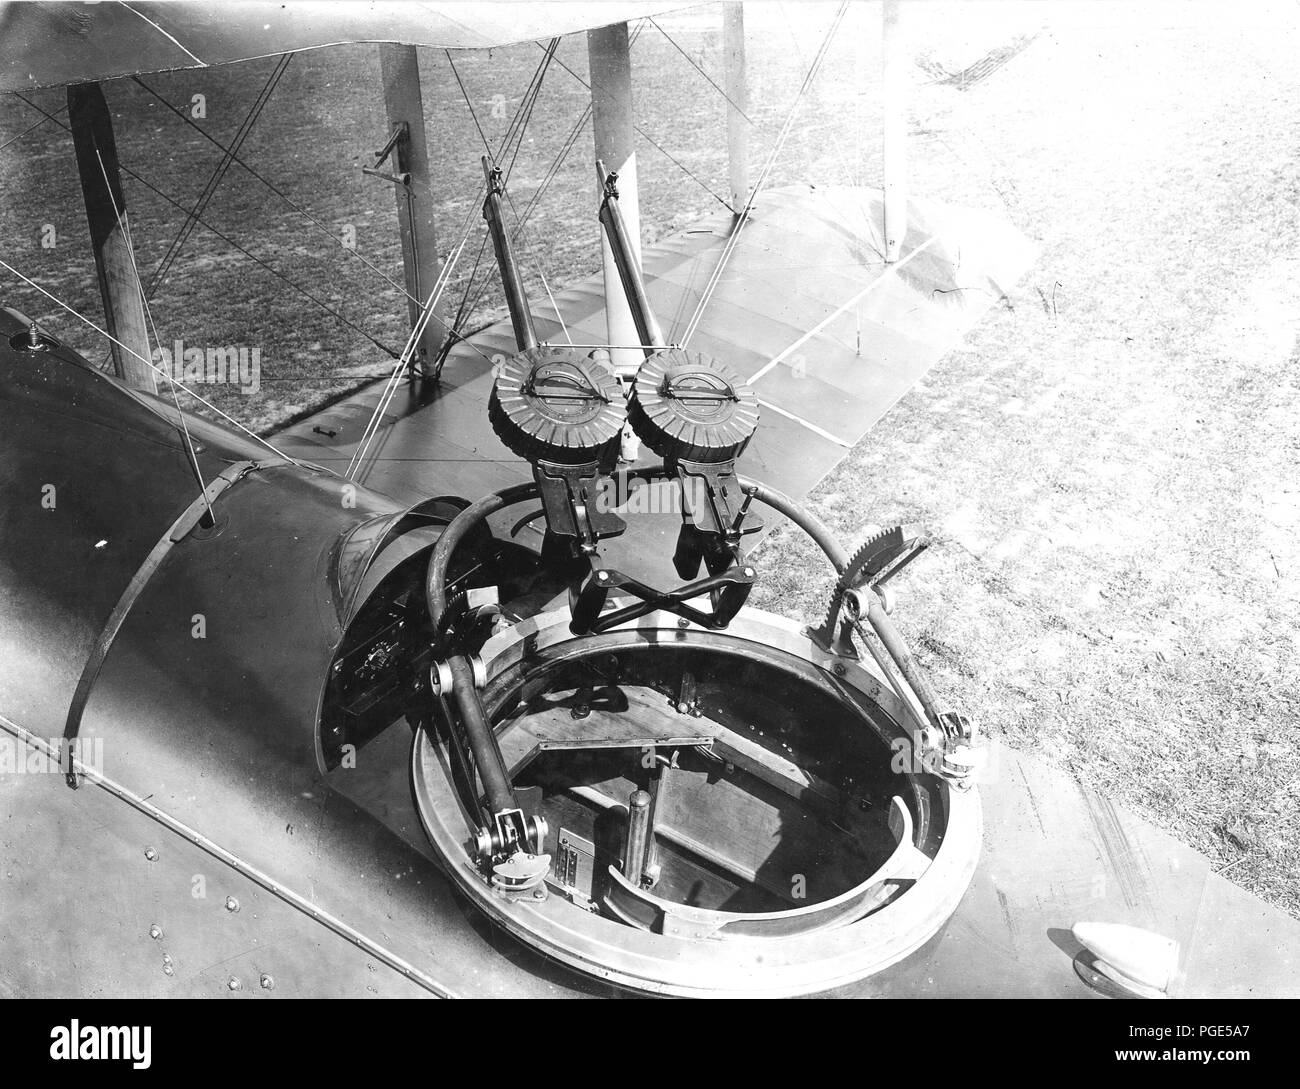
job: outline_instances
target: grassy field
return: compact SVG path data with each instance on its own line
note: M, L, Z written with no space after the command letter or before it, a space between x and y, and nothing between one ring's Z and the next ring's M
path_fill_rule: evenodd
M1001 212L1043 248L1037 267L811 496L816 511L850 541L871 526L918 520L934 530L938 544L902 580L898 618L948 701L973 715L987 735L1043 755L1200 849L1232 880L1300 915L1300 671L1295 662L1300 620L1300 232L1299 23L1295 6L983 3L909 5L913 82L909 165L914 193ZM399 348L406 330L397 290L326 236L355 226L358 250L393 279L401 279L392 194L358 170L384 135L374 47L347 47L296 57L242 154L326 227L319 229L234 167L204 218L378 339ZM210 234L198 231L153 304L162 341L262 346L264 387L256 398L216 390L217 403L254 427L268 428L386 370L382 351ZM647 242L715 207L726 178L721 99L660 32L647 26L634 44L638 120L703 186L643 140L639 153ZM98 321L100 312L68 137L49 126L0 151L0 242L7 260ZM855 4L772 181L879 182L878 5ZM749 6L755 169L782 120L834 8L796 4ZM128 80L108 84L122 160L188 208L220 154ZM524 250L531 287L566 285L599 267L589 135L584 132L534 218ZM440 217L451 240L472 209L481 143L445 57L424 57L428 120L440 150ZM488 140L499 140L541 53L526 45L456 60ZM174 104L208 95L207 132L228 140L273 64L256 62L226 69L146 78ZM511 184L517 201L529 198L587 99L576 78L551 70ZM822 610L827 583L818 559L791 534L765 544L766 603L810 619ZM184 215L131 181L127 188L142 268L159 260ZM708 7L662 20L674 40L720 81L720 14ZM3 297L86 349L101 347L29 290L5 282ZM38 119L29 106L0 98L0 144ZM558 57L585 77L585 43L570 39ZM480 237L478 220L452 295L460 297ZM494 287L470 319L487 320L501 301ZM40 248L45 223L56 224L58 246ZM34 97L49 110L63 103L53 90Z

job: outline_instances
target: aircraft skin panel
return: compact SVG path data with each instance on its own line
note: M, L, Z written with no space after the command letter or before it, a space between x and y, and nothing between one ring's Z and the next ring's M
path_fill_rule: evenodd
M496 984L477 932L438 881L422 832L414 824L407 840L356 813L320 782L316 724L347 597L344 575L352 529L401 510L393 501L358 487L345 496L340 478L281 462L249 474L218 497L215 528L177 540L128 613L88 700L79 737L82 756L135 797L214 839L234 857L371 936L387 933L390 904L409 903L400 956L431 972L452 945L465 950L455 984ZM3 984L19 993L190 993L207 991L226 946L210 947L201 934L172 979L139 948L159 914L190 899L190 877L204 874L219 888L240 888L225 862L186 860L165 887L103 864L126 834L136 864L151 865L144 848L173 853L179 837L159 827L144 831L124 801L110 799L107 815L96 815L102 789L88 780L73 794L56 765L33 766L26 731L58 746L75 681L107 614L149 549L197 494L174 433L142 399L63 350L17 351L1 343L0 392L10 424L0 434L0 603L0 797L42 833L6 847L1 892L6 917L41 919L39 927L6 927ZM194 420L208 474L247 451L244 441ZM310 993L332 993L356 966L341 953L340 981L325 980L329 959L299 978ZM99 947L123 926L133 935L103 958L78 945L84 939ZM279 945L273 915L249 910L263 941ZM63 496L52 510L40 507L41 481L53 479ZM519 970L509 965L511 986L520 993L541 993ZM329 935L304 915L291 921L315 942ZM59 400L57 427L38 410L50 397ZM125 949L144 958L135 967L115 959ZM63 939L52 954L44 932ZM249 972L262 965L237 955ZM544 982L543 966L526 974Z
M6 3L0 6L0 91L11 91L235 62L331 45L361 42L395 43L450 49L484 49L561 36L690 6L679 3L536 2L523 6L482 3L375 3L297 2L287 5L252 2L215 2L145 3Z
M793 397L799 390L798 382L812 378L835 391L835 396L861 397L874 404L878 395L874 387L883 380L905 392L911 385L903 365L908 359L934 350L935 346L873 321L847 314L845 321L833 323L824 330L810 337L797 351L765 364L758 373L748 376L755 387L771 388L769 383L785 382ZM858 353L858 343L873 344L873 358L868 359Z
M852 298L869 286L863 281L839 275L835 270L819 268L815 277L810 278L805 270L773 272L756 272L745 280L744 291L733 291L714 299L710 306L727 305L783 323L785 336L772 343L783 347L794 342L824 313L827 298ZM689 273L684 269L675 269L655 280L655 289L662 294L667 336L671 339L683 330L697 305L707 277L707 269L698 269ZM702 330L715 322L715 315L709 313L701 326Z
M704 351L703 338L710 337L716 342L730 346L729 364L741 375L748 376L752 368L742 361L746 358L760 365L776 351L800 338L807 327L807 315L811 308L809 301L790 292L782 303L766 308L760 296L738 291L725 292L720 288L709 303L706 320L701 322L690 345L693 349ZM653 281L646 291L657 314L662 314L665 338L671 342L677 339L697 306L703 284L684 285L671 277L661 277ZM721 330L745 327L748 334L744 343L736 343Z
M73 796L58 775L24 773L0 777L0 800L6 807L8 831L26 844L22 857L7 857L4 899L7 919L41 920L31 925L5 927L0 935L0 998L221 997L242 1000L305 997L426 997L428 991L342 937L312 921L245 876L101 790L90 786ZM67 925L51 925L70 916L69 900L76 899L76 918Z
M133 394L70 351L56 346L15 359L7 342L24 329L19 321L0 313L0 344L6 357L0 371L0 408L6 420L0 441L0 616L0 709L49 726L56 720L59 727L90 649L122 593L159 538L199 492L178 431L166 421L171 410L143 394ZM210 480L232 462L260 454L241 439L196 420L193 431L202 470ZM105 466L108 450L122 472L120 487L102 488L98 483ZM46 709L52 695L61 707Z
M1 894L8 919L40 920L0 932L0 993L17 997L88 996L273 998L278 997L429 997L431 991L270 891L243 867L253 866L280 888L299 896L455 995L543 998L600 991L599 985L570 976L562 989L554 982L560 970L520 947L495 939L458 905L437 863L329 786L304 780L280 800L234 784L238 778L260 778L260 769L249 763L241 774L203 783L212 809L196 828L237 857L242 867L234 867L92 783L70 792L59 774L35 771L0 776L0 800L10 815L8 829L22 836L20 852L7 852ZM240 834L225 835L230 813L255 808L259 851L243 852ZM196 775L166 763L193 796ZM114 775L113 748L104 744L105 775ZM183 809L170 798L159 804L173 818ZM261 987L261 974L271 975L273 988ZM231 993L229 979L238 978L242 987ZM161 927L161 938L150 938L152 925ZM417 824L409 838L424 837ZM225 906L232 895L239 910Z
M1300 923L1215 874L1205 857L1037 758L997 745L986 777L979 787L985 815L985 834L980 865L968 892L946 928L931 946L882 974L886 994L914 997L1006 998L1100 997L1075 977L1071 958L1081 950L1068 931L1078 920L1121 922L1149 929L1181 942L1183 957L1170 997L1267 996L1300 998Z

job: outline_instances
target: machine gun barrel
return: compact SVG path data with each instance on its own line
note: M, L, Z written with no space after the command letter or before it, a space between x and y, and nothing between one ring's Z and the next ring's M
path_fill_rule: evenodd
M487 183L487 195L484 202L483 215L489 227L510 313L513 330L520 351L535 348L539 343L525 291L502 215L501 204L503 189L501 170L493 166L488 156L482 156L482 163Z
M661 329L651 309L644 282L619 205L616 185L617 174L608 173L603 163L598 161L597 168L603 196L598 217L604 228L637 329L641 344L662 347L665 343Z

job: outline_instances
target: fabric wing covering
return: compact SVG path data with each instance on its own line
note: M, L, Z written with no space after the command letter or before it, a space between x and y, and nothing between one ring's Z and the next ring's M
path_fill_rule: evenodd
M807 493L927 371L1025 274L1036 248L1008 223L989 214L915 199L909 203L909 228L898 263L884 263L882 196L877 189L799 186L763 192L688 347L724 360L750 381L761 401L761 425L741 460L742 471L798 497ZM482 330L450 353L437 397L425 405L394 397L358 477L379 490L413 502L453 479L464 494L478 494L526 478L528 468L500 444L486 420L492 361L517 351L508 319ZM732 215L723 211L644 249L643 262L649 298L670 344L682 335L731 229ZM343 471L380 397L382 381L295 424L275 439L288 453ZM607 343L603 282L599 274L555 295L564 328L547 298L530 300L539 337L556 342ZM482 490L466 489L466 472Z
M390 2L376 3L298 2L272 5L261 2L191 2L181 3L0 3L0 92L108 79L121 76L208 66L351 42L386 42L451 49L483 49L554 37L643 17L690 5L639 2L431 3Z

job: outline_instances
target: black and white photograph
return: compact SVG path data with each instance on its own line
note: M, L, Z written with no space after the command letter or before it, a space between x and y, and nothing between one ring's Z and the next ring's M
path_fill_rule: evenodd
M80 2L0 3L0 996L47 1013L33 1062L107 1061L140 1071L204 1019L164 1000L210 999L241 1025L268 999L1069 999L1124 1028L1094 1032L1086 1059L1103 1065L1250 1065L1261 999L1300 998L1300 3L1106 0Z

